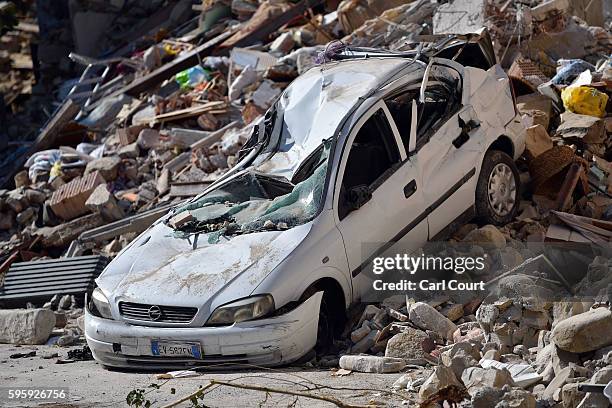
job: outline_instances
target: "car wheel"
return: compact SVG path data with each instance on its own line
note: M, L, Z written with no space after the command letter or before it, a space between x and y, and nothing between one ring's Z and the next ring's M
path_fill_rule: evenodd
M508 223L514 218L517 212L519 203L520 180L517 168L512 158L502 151L492 150L485 154L476 190L476 211L478 218L487 223L499 225Z
M317 335L317 341L315 347L316 353L320 355L327 353L329 349L333 346L334 334L335 326L334 328L333 313L330 307L330 300L327 292L325 292L321 301L319 316Z

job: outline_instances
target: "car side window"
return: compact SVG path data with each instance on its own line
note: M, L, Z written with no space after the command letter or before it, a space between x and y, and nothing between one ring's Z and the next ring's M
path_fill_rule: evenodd
M444 84L438 84L427 87L424 94L425 98L423 103L418 102L417 109L418 114L417 125L417 138L416 142L417 146L424 142L422 137L426 136L431 129L437 129L447 119L449 115L453 113L459 108L460 102L460 94L455 86Z
M412 116L412 100L418 97L418 90L412 90L410 91L405 91L397 95L392 96L386 99L385 102L396 125L406 151L408 150Z
M399 150L389 123L383 110L379 109L361 126L351 146L345 168L341 185L339 204L339 218L343 219L350 211L350 206L348 202L348 193L355 187L367 186L370 192L374 190L392 173L395 164L399 164L401 160Z

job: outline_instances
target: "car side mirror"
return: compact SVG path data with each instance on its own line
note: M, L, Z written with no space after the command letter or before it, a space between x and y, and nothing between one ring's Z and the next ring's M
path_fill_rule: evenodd
M349 188L347 196L347 201L351 210L356 210L360 208L364 205L371 199L372 195L370 188L366 185L359 185Z

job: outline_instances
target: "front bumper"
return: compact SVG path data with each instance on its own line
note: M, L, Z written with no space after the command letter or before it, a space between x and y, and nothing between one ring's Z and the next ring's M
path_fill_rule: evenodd
M316 342L319 312L323 292L318 292L296 308L285 314L265 319L238 323L231 326L217 327L195 327L177 328L138 326L119 321L100 318L92 315L87 310L85 317L85 334L87 342L95 359L102 364L114 367L162 369L181 368L192 366L226 367L232 365L251 364L265 366L273 366L292 362L303 356L313 348ZM200 342L202 351L202 359L158 357L151 353L151 340Z

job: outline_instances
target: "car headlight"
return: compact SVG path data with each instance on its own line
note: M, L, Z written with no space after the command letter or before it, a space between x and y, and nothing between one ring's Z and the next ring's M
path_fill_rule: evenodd
M216 309L208 320L206 325L227 325L239 322L256 319L264 316L270 313L274 310L274 298L270 295L263 295L250 297L221 306Z
M100 316L108 319L112 319L111 309L109 301L103 293L100 288L95 288L92 294L92 300L95 307Z

